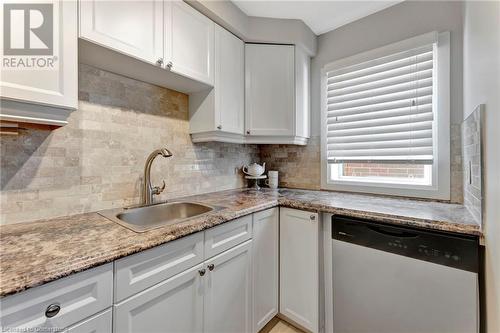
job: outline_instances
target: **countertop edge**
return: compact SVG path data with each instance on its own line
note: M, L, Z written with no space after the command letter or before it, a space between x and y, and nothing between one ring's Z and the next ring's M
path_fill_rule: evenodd
M439 221L422 218L417 218L367 211L343 208L307 202L303 202L297 199L292 199L284 197L280 197L260 204L237 211L231 210L227 212L221 211L210 215L210 223L208 218L194 227L180 227L179 232L174 235L169 235L159 241L150 243L144 246L127 246L126 250L122 249L120 254L111 253L108 255L99 256L91 262L87 264L80 262L68 266L68 269L51 274L49 271L44 278L35 280L32 282L23 282L19 283L19 287L2 289L0 292L0 299L71 275L77 273L153 248L167 243L174 240L220 225L238 218L264 210L276 207L283 207L299 209L324 213L339 214L358 218L371 219L378 222L383 222L398 225L402 225L419 228L472 236L482 237L482 233L479 225L475 228L471 225L467 225L445 221ZM90 215L99 213L86 213Z

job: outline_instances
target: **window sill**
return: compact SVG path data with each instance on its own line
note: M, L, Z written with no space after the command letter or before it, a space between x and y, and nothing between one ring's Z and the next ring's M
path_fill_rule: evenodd
M344 180L336 181L330 180L321 184L321 189L328 190L375 194L390 195L407 197L420 198L444 200L450 200L450 194L449 190L439 191L436 187L428 185L411 184L381 183L361 181L348 181Z

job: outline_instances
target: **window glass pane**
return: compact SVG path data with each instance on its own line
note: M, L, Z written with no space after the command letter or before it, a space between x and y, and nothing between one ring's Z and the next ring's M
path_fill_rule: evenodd
M355 177L376 177L419 178L424 178L424 171L425 165L421 164L388 164L366 163L343 163L342 176Z
M369 183L402 184L432 185L432 165L395 163L376 163L348 162L349 163L330 164L329 167L330 180L335 181L358 182Z

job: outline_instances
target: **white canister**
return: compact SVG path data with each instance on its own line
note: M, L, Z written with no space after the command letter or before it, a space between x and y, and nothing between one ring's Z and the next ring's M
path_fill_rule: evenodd
M266 185L273 189L279 188L278 187L278 183L279 185L278 178L278 171L268 171L268 178L265 183L266 183Z

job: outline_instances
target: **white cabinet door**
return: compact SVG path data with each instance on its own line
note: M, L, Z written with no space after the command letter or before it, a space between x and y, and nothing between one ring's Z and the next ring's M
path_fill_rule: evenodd
M252 314L252 309L251 304L252 300L251 265L251 239L207 261L206 262L206 267L204 316L205 320L204 333L242 333L251 332L252 326L251 322Z
M78 81L78 63L77 58L78 50L77 1L48 1L42 4L33 3L32 6L49 6L41 10L37 7L33 12L42 14L42 21L45 15L52 13L52 18L55 22L49 34L36 35L32 33L24 38L17 35L2 42L3 54L3 61L1 69L0 94L2 101L2 110L1 119L5 120L63 125L65 124L68 113L47 109L49 107L68 109L76 109L78 101L77 85ZM24 31L24 17L28 17L28 8L12 10L8 6L19 6L19 1L3 1L0 10L1 18L8 17L11 34ZM19 102L28 103L25 109L18 104ZM47 22L52 22L47 17Z
M253 136L294 136L295 128L295 81L294 46L286 45L245 44L245 120L246 134Z
M88 40L100 45L134 57L144 61L156 64L159 58L163 58L163 1L159 0L143 1L117 1L86 0L79 1L80 7L80 37Z
M226 132L239 134L243 134L244 128L244 42L220 26L216 26L215 33L215 54L216 58L215 77L215 119L216 129Z
M278 312L278 293L279 271L279 208L273 208L267 210L255 213L253 220L253 254L252 252L253 263L253 332L259 332Z
M319 314L319 229L318 214L289 208L280 208L280 313L314 333L318 332Z
M87 319L74 325L63 331L65 333L108 333L112 332L112 310L108 308L108 310Z
M187 4L182 1L165 1L164 5L165 29L165 49L164 53L168 66L172 72L203 82L213 85L214 81L214 23L208 18Z
M114 306L113 323L114 333L132 333L183 332L190 333L203 331L203 278L199 272L203 265L198 265L188 270L158 284Z

